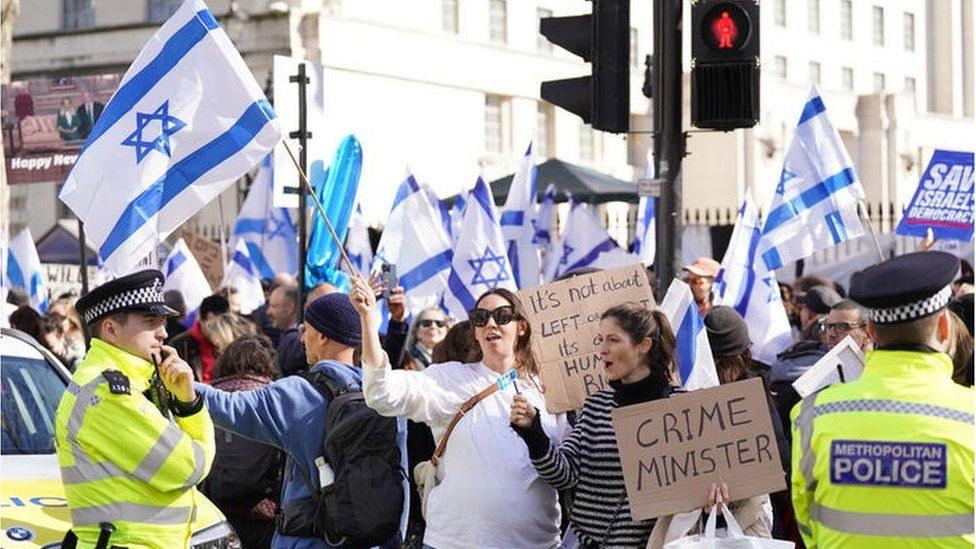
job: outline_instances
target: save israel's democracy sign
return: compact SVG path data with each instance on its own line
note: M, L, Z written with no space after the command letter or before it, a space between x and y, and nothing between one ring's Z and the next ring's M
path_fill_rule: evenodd
M896 230L896 234L924 237L928 229L932 229L935 239L946 239L968 241L973 238L974 230L974 153L953 151L936 150L926 170L923 174L918 187Z

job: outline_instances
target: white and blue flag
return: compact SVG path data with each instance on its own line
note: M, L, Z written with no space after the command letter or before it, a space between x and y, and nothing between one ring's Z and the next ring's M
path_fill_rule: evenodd
M773 270L849 239L861 236L864 232L857 210L858 202L864 199L864 191L838 132L829 120L823 101L815 85L801 113L794 137L786 156L778 185L763 230L760 256L768 269Z
M450 227L448 232L452 243L455 242L460 231L460 227L462 222L466 205L470 194L467 189L464 189L458 193L455 201L448 214Z
M203 299L212 294L211 287L199 264L183 239L181 237L176 243L168 255L164 269L165 279L163 291L176 290L183 296L187 315L187 324L191 324Z
M775 273L767 269L757 255L762 236L758 211L748 192L743 203L718 275L715 282L715 304L733 307L746 322L752 343L751 352L755 359L767 365L772 364L778 354L787 348L792 342L791 327L781 297Z
M438 213L446 232L450 234L452 225L450 208L441 200L429 185L425 183L421 183L421 188L430 202L434 211Z
M271 154L263 160L240 211L232 232L232 245L236 248L237 241L242 241L246 244L251 262L262 279L271 280L279 273L296 274L298 266L298 249L296 228L288 208L273 208L273 164Z
M95 244L109 271L125 275L161 241L236 180L259 164L280 139L281 131L271 107L246 64L216 20L201 0L187 0L145 45L124 76L120 85L100 116L58 196L85 224L86 236Z
M49 300L45 282L45 277L30 229L26 227L10 241L8 247L4 252L3 287L7 289L18 288L22 290L29 296L30 306L40 313L46 313L49 304Z
M357 272L368 276L373 259L373 252L369 236L368 226L362 213L361 208L361 204L359 202L356 207L350 218L345 244L345 251L354 268Z
M531 141L522 159L519 169L513 177L506 200L501 213L500 224L506 243L507 254L515 279L516 286L521 289L538 286L541 281L541 269L539 251L535 243L536 233L534 218L536 214L536 169Z
M388 220L377 248L373 263L373 271L378 271L383 263L395 265L400 286L404 288L407 311L416 311L439 304L446 285L451 264L451 250L450 239L444 230L441 219L421 187L412 175L408 175L398 188Z
M448 286L444 295L444 305L451 317L462 319L467 317L467 311L473 308L477 299L487 290L499 287L517 291L510 264L507 257L506 248L488 184L480 176L469 195L458 237L455 242Z
M680 280L674 279L659 307L669 319L676 341L675 361L681 380L681 388L691 390L717 386L719 382L703 320L689 286Z
M655 199L652 197L641 196L639 200L638 207L638 220L633 248L633 253L638 256L644 265L649 267L654 264L656 249Z
M265 301L260 275L250 258L248 248L244 241L238 240L236 247L228 265L225 269L224 276L221 283L221 287L230 287L236 289L240 305L240 313L246 315L262 305Z
M556 277L581 268L593 268L608 269L636 264L640 262L639 258L625 251L613 240L587 204L570 198L571 205L561 243L561 253L555 273Z
M541 256L541 266L542 280L549 283L554 277L558 262L561 257L561 240L558 233L556 199L556 185L550 182L544 193L533 222L535 226L535 242Z

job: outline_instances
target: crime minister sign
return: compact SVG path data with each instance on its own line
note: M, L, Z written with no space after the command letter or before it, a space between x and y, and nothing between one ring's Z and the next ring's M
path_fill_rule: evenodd
M786 485L765 391L761 378L753 379L673 396L669 398L616 409L612 415L633 520L638 521L695 509L706 505L708 489L712 483L726 482L735 500L783 490Z
M974 208L973 188L974 184L974 153L942 150L936 150L902 219L896 229L897 234L909 236L925 237L927 230L931 228L935 238L941 240L946 239L968 241L973 238L974 230L973 214Z

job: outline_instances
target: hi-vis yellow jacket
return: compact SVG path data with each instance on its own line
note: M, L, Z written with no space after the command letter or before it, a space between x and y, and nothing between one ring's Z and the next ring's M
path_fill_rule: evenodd
M878 548L974 547L974 392L951 382L952 361L943 353L881 350L869 352L862 377L851 383L835 385L807 397L792 410L792 497L799 526L808 548L858 547Z
M56 413L55 430L58 459L74 531L79 539L78 547L92 547L97 540L100 522L112 522L116 528L110 544L129 547L170 549L187 546L199 494L195 488L208 472L215 454L214 428L206 408L191 416L170 421L143 395L153 372L152 364L98 339L92 339L90 350L77 369ZM102 374L106 370L115 370L119 373ZM106 377L114 378L111 385Z

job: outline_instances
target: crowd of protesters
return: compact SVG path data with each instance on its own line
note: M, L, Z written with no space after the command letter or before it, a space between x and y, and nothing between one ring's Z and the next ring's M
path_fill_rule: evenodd
M675 538L671 516L642 522L631 519L611 416L615 408L668 397L680 389L675 370L675 337L665 314L630 303L614 307L601 314L599 350L611 388L590 395L578 413L550 414L546 408L527 316L518 295L498 288L481 295L466 319L451 319L436 307L407 312L401 287L388 292L389 322L381 335L376 300L383 298L377 281L353 278L348 295L327 283L313 288L303 304L294 279L282 274L266 284L266 304L246 316L238 314L232 288L216 292L189 315L179 291L165 292L166 304L179 314L166 320L167 343L189 364L217 429L217 458L201 488L222 509L247 547L270 547L290 547L310 534L300 529L285 532L281 517L314 497L328 402L303 376L317 371L363 391L368 405L381 415L401 418L398 439L409 483L402 542L406 547L554 547L568 539L582 547L659 547ZM783 468L791 476L792 412L801 399L791 385L848 335L864 353L875 347L868 308L847 297L843 285L815 275L780 287L795 338L769 365L753 359L747 325L733 308L712 305L712 287L720 266L710 258L698 258L682 271L703 318L721 384L757 377L763 380ZM85 353L85 336L71 296L60 296L42 316L12 291L8 300L19 306L10 316L10 326L29 334L72 370ZM710 487L709 502L726 504L746 534L804 542L788 491L741 499L721 484ZM973 386L973 273L966 262L952 285L946 353L952 361L952 381L961 386ZM514 371L515 393L488 398L501 375Z

